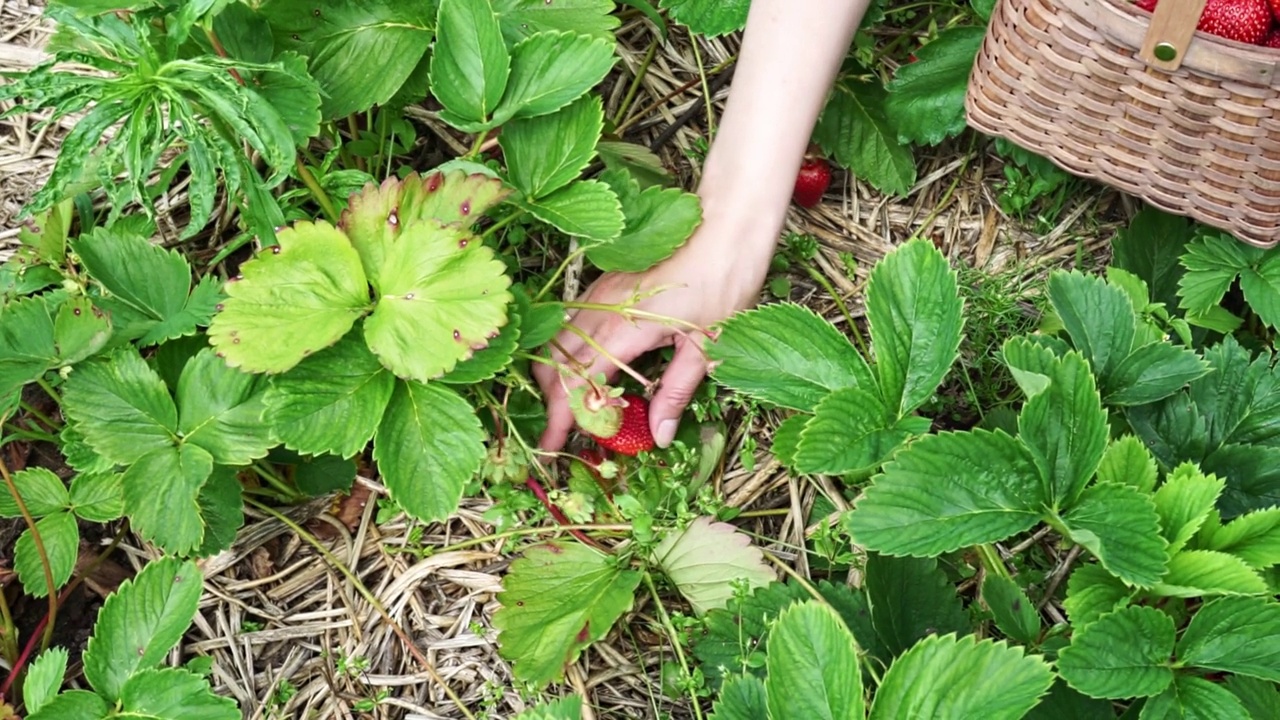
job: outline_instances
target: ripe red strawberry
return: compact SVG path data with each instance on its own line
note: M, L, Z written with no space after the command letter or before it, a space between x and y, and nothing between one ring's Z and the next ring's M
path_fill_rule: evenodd
M1208 0L1197 26L1199 30L1228 39L1250 44L1259 44L1265 39L1270 30L1273 19L1268 0Z
M621 398L627 402L626 407L622 408L622 423L617 432L609 437L592 436L596 443L607 450L630 456L634 456L641 452L653 449L656 445L649 426L648 411L648 401L642 397L634 395L625 395Z
M807 208L811 208L817 205L829 186L831 178L831 172L829 164L823 157L807 157L800 168L793 193L793 200L798 204Z
M1273 28L1260 44L1266 47L1280 49L1280 28ZM1280 14L1280 0L1273 0L1273 11Z
M1157 4L1157 0L1137 0L1136 5L1139 8L1148 12L1154 12L1155 8Z

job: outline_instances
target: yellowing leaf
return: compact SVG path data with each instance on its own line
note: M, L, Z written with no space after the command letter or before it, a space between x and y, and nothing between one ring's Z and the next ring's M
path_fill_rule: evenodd
M762 552L752 544L749 537L739 532L733 525L702 516L695 519L684 531L667 534L654 550L654 555L663 571L700 616L714 608L723 608L735 594L733 581L745 581L749 588L763 587L776 579L776 574L765 560Z

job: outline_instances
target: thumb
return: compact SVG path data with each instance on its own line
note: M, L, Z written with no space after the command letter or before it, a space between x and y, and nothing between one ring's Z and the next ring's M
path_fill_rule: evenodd
M678 342L673 359L664 374L656 394L650 404L649 413L650 426L656 444L663 449L670 445L678 429L680 417L707 373L707 364L699 346L693 341L686 340Z

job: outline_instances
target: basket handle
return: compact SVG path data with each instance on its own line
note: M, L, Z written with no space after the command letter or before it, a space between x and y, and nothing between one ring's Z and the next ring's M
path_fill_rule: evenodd
M1160 0L1155 8L1138 57L1148 64L1169 71L1177 70L1181 65L1207 0Z

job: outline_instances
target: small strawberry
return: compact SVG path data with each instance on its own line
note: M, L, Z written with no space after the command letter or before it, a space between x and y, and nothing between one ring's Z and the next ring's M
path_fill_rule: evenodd
M1260 44L1266 47L1280 49L1280 28L1273 28ZM1273 8L1274 11L1280 8L1280 0L1273 0L1276 4Z
M648 412L648 401L642 397L634 395L625 395L621 398L627 403L622 409L622 421L617 432L606 437L592 434L596 443L607 450L630 456L634 456L641 452L653 449L655 444L649 425Z
M1137 0L1136 5L1139 8L1148 12L1154 12L1155 8L1157 4L1157 0Z
M798 204L807 208L812 208L820 202L830 183L831 177L831 172L829 164L823 157L806 157L797 176L795 187L793 193L793 200Z
M1269 33L1273 19L1268 0L1208 0L1197 26L1199 30L1228 39L1255 45L1261 43Z

